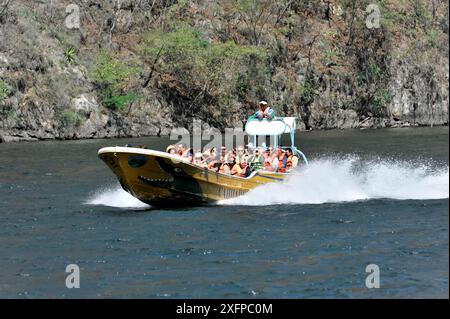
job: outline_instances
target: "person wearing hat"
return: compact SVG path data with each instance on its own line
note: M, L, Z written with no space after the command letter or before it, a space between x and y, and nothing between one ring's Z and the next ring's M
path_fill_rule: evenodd
M215 147L213 147L205 152L207 152L207 155L203 157L206 159L205 162L206 165L208 169L212 170L217 172L218 171L221 164L220 160L217 155L217 151L216 151Z
M248 164L247 165L247 161L244 157L240 163L236 162L231 171L231 175L235 175L241 177L247 177L251 174L251 170Z
M220 173L231 175L231 171L235 164L235 158L234 154L230 154L232 155L228 155L226 160L222 164L220 167L219 172Z
M285 153L283 151L281 147L278 147L276 150L276 158L274 162L276 162L277 170L277 172L280 172L285 173L286 171L287 161L287 157Z
M275 154L272 146L269 146L264 153L265 160L264 164L265 170L270 171L276 171L277 166L275 166L279 164L274 165L275 157L276 159L276 154Z
M187 150L186 149L185 145L180 143L176 147L176 151L179 156L184 157L185 157L185 154Z
M253 155L250 157L249 158L248 162L251 166L253 170L259 170L264 168L264 164L265 160L262 150L260 147L257 147L254 151Z
M166 152L170 154L175 155L177 153L177 149L176 149L175 145L170 145L166 148Z
M226 161L227 157L227 148L225 146L221 146L220 160L223 164Z
M286 151L287 162L286 165L286 170L289 170L294 168L298 166L298 160L299 160L298 156L294 154L291 148L287 148Z
M193 159L193 164L195 164L201 166L205 166L204 160L203 158L203 154L200 152L196 152Z
M260 109L255 113L255 116L260 120L264 119L265 118L269 120L271 120L275 117L275 113L273 109L269 106L267 102L263 100L264 101L260 101L259 104Z
M246 160L247 160L248 156L248 153L247 155L243 146L238 146L236 150L236 161L238 164L243 161Z

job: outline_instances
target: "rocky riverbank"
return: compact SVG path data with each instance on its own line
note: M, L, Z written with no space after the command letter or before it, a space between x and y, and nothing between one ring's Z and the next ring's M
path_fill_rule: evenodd
M384 1L378 4L379 26L371 18L370 1L272 1L235 0L222 4L205 1L146 1L142 0L100 1L90 0L74 4L70 1L0 1L0 142L58 139L75 139L167 135L175 127L191 127L193 119L199 119L215 128L241 127L243 119L255 110L259 99L269 100L279 114L299 117L301 130L448 125L449 80L448 47L448 1L414 1L403 3Z

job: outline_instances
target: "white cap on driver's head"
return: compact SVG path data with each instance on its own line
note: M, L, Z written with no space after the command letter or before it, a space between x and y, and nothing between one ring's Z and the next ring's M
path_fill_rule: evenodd
M259 102L260 106L262 103L262 105L266 105L269 104L265 101L263 100Z

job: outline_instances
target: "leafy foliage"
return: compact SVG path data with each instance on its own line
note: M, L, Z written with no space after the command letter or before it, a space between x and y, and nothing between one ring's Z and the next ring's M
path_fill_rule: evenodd
M8 97L11 93L10 89L8 87L4 81L2 80L0 80L0 102L1 102Z
M298 90L299 96L301 100L301 103L305 105L309 105L317 94L313 78L311 76L307 76L305 80L298 85Z
M428 46L433 47L438 43L438 39L439 35L438 31L434 29L433 29L429 31L427 35L427 42Z
M311 126L316 125L322 111L333 113L333 108L354 109L361 116L387 116L393 112L383 113L392 101L393 90L403 90L407 101L415 104L421 114L440 108L446 75L444 58L448 58L448 1L426 1L350 0L332 1L310 0L231 0L223 1L155 0L106 1L94 6L85 1L78 1L82 11L90 14L84 18L82 33L60 27L61 18L56 4L38 5L32 1L18 0L14 7L4 11L2 23L6 35L1 45L0 63L8 69L0 76L5 82L0 82L0 99L3 109L12 105L13 110L29 100L37 105L55 105L68 107L70 98L90 92L107 108L121 111L141 96L149 99L140 105L145 114L161 113L168 116L168 123L182 124L191 123L191 117L199 118L217 127L233 125L254 110L259 99L267 99L281 114L302 116L306 123L311 112ZM380 10L380 28L370 28L366 24L368 4L376 4ZM77 117L70 113L61 116L65 122L77 122ZM18 91L14 99L4 100L11 95L10 90ZM54 65L59 56L64 65ZM109 48L91 56L99 48ZM85 66L91 71L86 79ZM76 63L81 67L76 69L69 68ZM401 82L405 85L391 85Z
M137 100L138 96L134 94L126 94L128 95L113 96L109 97L105 102L106 106L111 109L116 110L122 110L125 106L134 101Z
M95 60L92 72L92 77L98 87L102 93L107 106L116 109L121 109L128 103L136 99L133 94L128 94L125 92L129 83L132 79L138 73L138 69L135 67L131 67L110 54L106 51L100 51Z
M385 107L392 101L392 97L387 87L388 79L388 75L385 70L375 63L371 63L367 68L359 73L356 79L357 101L357 110L361 115L382 116L384 115Z
M59 115L59 119L62 124L66 126L77 126L81 125L83 121L82 117L75 112L74 112L70 110L63 110Z
M373 105L378 109L384 107L388 104L391 103L393 98L391 94L388 90L384 89L381 89L376 91L374 97L374 101Z
M266 65L267 54L264 49L252 46L239 45L232 41L221 43L210 43L200 31L184 24L175 26L170 32L159 31L148 35L146 41L141 50L145 58L156 59L160 70L165 76L161 78L161 83L169 90L168 94L175 95L189 103L191 107L190 111L195 112L201 104L214 102L219 111L230 107L232 97L236 96L243 100L250 95L256 95L263 89L268 76ZM207 111L204 116L212 116L212 120L220 121L221 112ZM186 113L183 108L182 113Z
M64 56L68 64L73 64L75 62L76 54L77 56L76 50L72 47L68 47L70 48L66 48L64 52Z

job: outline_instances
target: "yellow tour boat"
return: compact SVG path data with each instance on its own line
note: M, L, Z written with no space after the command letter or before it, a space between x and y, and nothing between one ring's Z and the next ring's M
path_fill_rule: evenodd
M283 181L290 173L267 171L263 169L255 170L247 177L240 177L217 172L195 164L180 156L155 150L129 147L105 147L98 151L99 158L104 161L117 177L123 189L141 201L154 206L188 206L205 204L240 196L257 187L267 183ZM288 132L291 136L291 148L297 156L303 159L303 163L307 165L307 160L304 154L294 146L295 118L290 117L272 119L271 121L250 119L246 122L245 131L248 135L253 136L255 146L257 143L257 136L273 136L273 148L277 148L283 134Z

